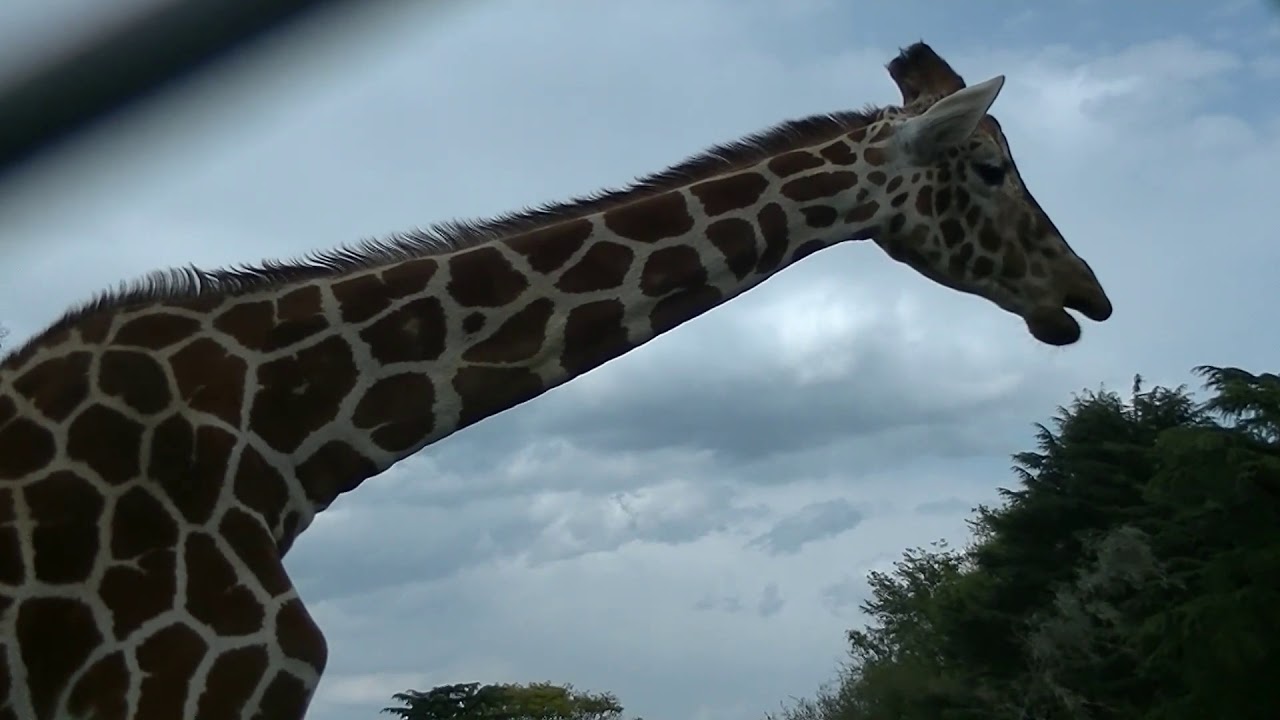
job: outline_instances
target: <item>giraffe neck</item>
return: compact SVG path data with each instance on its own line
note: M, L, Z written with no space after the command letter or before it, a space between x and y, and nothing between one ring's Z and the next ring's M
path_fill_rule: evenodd
M213 516L235 506L260 517L283 554L315 515L339 496L427 445L566 382L737 296L801 258L843 240L869 237L903 217L896 210L906 198L882 169L892 129L887 120L861 115L811 118L711 152L619 192L478 225L456 225L312 258L311 263L200 275L194 284L187 270L76 310L5 360L0 370L0 415L8 404L32 417L50 414L40 408L97 402L139 422L137 457L103 468L135 468L200 505L199 516ZM73 391L34 378L82 367L88 384ZM64 431L70 438L92 413L68 413ZM133 452L116 443L102 453ZM56 462L32 455L32 467Z
M334 421L307 434L310 456L325 458L314 475L304 472L303 485L318 508L399 460L463 428L529 400L661 335L755 286L806 255L844 240L867 238L894 213L894 185L880 169L891 126L880 123L844 129L731 168L689 177L683 183L657 187L470 247L350 275L327 286L334 324L352 348L354 386Z

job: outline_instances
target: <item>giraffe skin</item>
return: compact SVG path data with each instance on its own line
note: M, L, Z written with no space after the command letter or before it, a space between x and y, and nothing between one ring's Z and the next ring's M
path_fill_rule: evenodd
M161 273L72 310L0 362L0 720L255 718L294 720L303 717L327 659L325 639L289 580L281 560L318 511L391 465L455 431L520 404L716 307L812 253L847 240L869 240L936 283L978 296L1023 319L1032 337L1052 346L1075 343L1081 330L1068 308L1101 322L1112 306L1090 267L1070 247L1022 183L999 125L986 113L1004 83L1001 76L971 87L926 45L918 42L887 65L904 105L800 119L710 151L623 189L479 223L454 223L285 263L227 271L180 270Z

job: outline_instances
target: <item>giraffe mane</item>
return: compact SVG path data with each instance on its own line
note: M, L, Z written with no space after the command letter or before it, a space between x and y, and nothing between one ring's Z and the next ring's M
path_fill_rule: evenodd
M157 270L104 291L68 311L30 340L5 355L15 356L44 335L68 328L90 314L150 303L197 298L213 294L240 295L282 284L334 276L395 262L456 251L612 208L666 192L686 183L754 163L802 142L819 142L877 121L887 108L868 106L861 110L821 114L788 121L728 143L716 145L663 170L639 178L627 186L605 190L559 202L543 204L481 220L451 220L381 238L369 238L332 249L310 252L291 260L271 260L206 270L192 265Z

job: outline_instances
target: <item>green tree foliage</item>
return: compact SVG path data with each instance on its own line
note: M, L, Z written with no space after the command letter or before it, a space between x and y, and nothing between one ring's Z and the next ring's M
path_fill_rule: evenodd
M1087 392L1059 411L1050 426L1038 426L1036 450L1015 455L1018 487L1002 491L1002 506L976 509L973 545L960 551L943 546L909 551L890 573L871 573L867 627L849 632L850 657L833 684L781 712L783 720L1034 720L1196 720L1209 717L1272 718L1280 716L1280 515L1280 377L1228 368L1200 367L1211 397L1200 405L1182 388L1144 390L1138 377L1127 400L1112 392Z
M575 690L571 685L557 685L550 683L498 684L463 683L437 686L426 692L411 690L392 696L401 706L384 708L382 712L409 720L615 720L620 717L623 710L616 697L609 693L593 693Z

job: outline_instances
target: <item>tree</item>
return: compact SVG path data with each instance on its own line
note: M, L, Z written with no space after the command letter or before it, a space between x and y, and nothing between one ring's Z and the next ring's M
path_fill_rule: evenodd
M437 686L426 692L410 690L392 696L401 706L384 708L382 712L398 716L404 720L566 720L618 720L623 710L616 697L609 693L593 693L574 690L572 685L556 685L548 682L523 684L482 684L473 682Z
M1012 720L1188 720L1207 717L1272 718L1280 704L1280 632L1280 463L1280 377L1230 368L1199 367L1212 397L1199 404L1182 387L1145 390L1137 377L1127 400L1107 391L1084 393L1058 412L1050 425L1037 425L1036 449L1015 455L1017 488L1003 490L1000 507L980 507L972 521L974 542L966 549L909 550L891 573L872 573L867 627L849 632L849 663L817 695L782 711L784 720L899 720L1005 718Z

